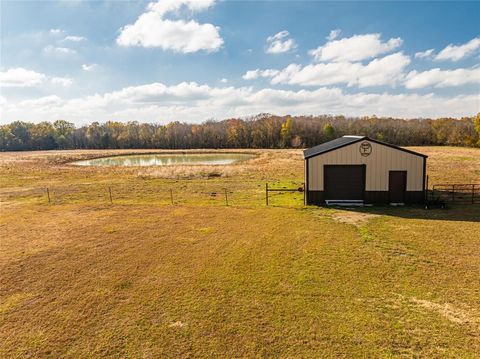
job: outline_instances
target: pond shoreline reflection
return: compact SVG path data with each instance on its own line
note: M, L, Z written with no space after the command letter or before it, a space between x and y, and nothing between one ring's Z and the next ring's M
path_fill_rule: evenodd
M90 166L113 167L119 166L124 167L140 166L138 167L157 166L184 165L228 165L252 159L256 155L241 153L192 153L190 154L149 154L129 155L111 156L73 162L72 164L79 166Z

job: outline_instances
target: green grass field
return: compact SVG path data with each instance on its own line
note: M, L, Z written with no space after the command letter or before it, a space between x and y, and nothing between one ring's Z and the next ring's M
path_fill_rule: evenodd
M0 357L53 357L82 358L117 357L145 358L174 357L324 357L339 358L376 357L476 358L480 356L480 205L455 206L445 210L378 207L350 210L304 207L302 194L273 195L268 208L264 205L264 186L267 179L272 187L296 187L304 180L301 151L255 151L259 156L250 162L219 168L174 168L174 176L164 170L131 168L82 168L69 165L70 160L128 151L87 151L0 153L1 244L0 249ZM414 149L430 156L428 170L431 182L480 182L480 149L427 147ZM229 207L225 206L224 187L229 195ZM113 204L109 203L108 187L112 188ZM44 192L49 187L51 204ZM170 189L175 195L171 206Z

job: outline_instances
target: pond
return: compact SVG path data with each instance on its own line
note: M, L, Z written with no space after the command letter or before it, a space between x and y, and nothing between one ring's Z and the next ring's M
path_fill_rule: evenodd
M152 154L130 155L117 156L97 158L88 160L73 162L73 164L81 166L157 166L180 165L227 165L247 160L256 156L251 154L229 153L198 153L182 154L178 154Z

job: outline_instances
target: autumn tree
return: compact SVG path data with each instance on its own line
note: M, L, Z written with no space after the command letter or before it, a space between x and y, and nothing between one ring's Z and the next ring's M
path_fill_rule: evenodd
M280 132L281 138L282 147L285 148L285 147L289 147L292 136L292 129L293 121L291 117L287 116L286 120L282 123Z
M192 124L176 121L166 125L132 122L125 123L113 121L104 123L94 122L89 125L76 128L73 124L63 120L52 122L41 122L37 124L19 121L0 126L0 150L7 151L54 149L151 148L174 149L205 148L287 148L310 147L344 135L363 135L400 146L431 145L480 146L480 113L475 116L462 118L420 119L407 120L384 117L367 116L359 118L326 115L314 116L279 116L263 114L247 119L233 118L221 121L207 121L200 124Z
M323 130L323 134L326 140L328 141L332 139L333 139L335 132L333 125L330 123L328 123L324 125Z
M473 121L474 127L477 133L478 138L477 141L477 146L479 146L480 148L480 112L474 117Z
M53 127L55 131L55 136L56 142L59 148L64 149L69 148L71 144L71 137L75 129L74 124L63 120L58 120L53 123Z

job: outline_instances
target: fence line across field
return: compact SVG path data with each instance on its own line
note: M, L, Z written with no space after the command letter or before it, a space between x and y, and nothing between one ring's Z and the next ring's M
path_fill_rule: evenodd
M54 198L55 192L55 187L45 187L45 192L47 199L48 203L51 203ZM116 193L111 190L116 188L114 186L107 186L106 189L106 193L108 196L108 200L110 204L113 204L115 198L114 195ZM174 190L170 188L169 190L165 189L157 190L157 192L170 194L169 195L170 202L172 206L176 203L174 197ZM227 188L223 188L222 187L223 191L218 191L212 192L216 198L218 192L224 194L225 205L227 206L229 205L228 200L228 192ZM64 197L70 195L74 195L74 192L70 192L64 193L62 190L62 194L57 195L56 199L63 195L63 199ZM203 195L211 197L213 195L206 192L201 192ZM94 188L94 193L99 193L103 192L98 189L98 188ZM135 190L129 193L135 193Z
M47 203L52 204L79 202L103 202L112 204L117 203L134 203L137 197L139 203L163 203L167 204L210 203L224 204L225 206L246 204L251 205L262 204L261 191L262 182L251 182L246 186L240 181L236 183L230 182L230 187L222 183L215 184L201 183L192 184L174 183L159 186L152 184L145 185L140 183L130 185L126 184L79 184L72 186L51 186L40 188L31 188L27 190L19 190L7 194L7 198L43 198ZM294 189L285 187L281 188L270 188L270 197L277 197L285 193L303 191L303 187ZM303 205L303 201L294 198L290 205ZM296 186L299 182L288 182ZM172 184L178 184L174 188Z
M251 181L233 181L214 183L172 181L158 184L152 183L82 183L66 186L58 185L54 186L20 189L10 192L2 192L1 197L6 199L27 198L37 198L51 204L98 201L111 204L118 203L160 203L173 205L193 203L235 205L257 205L263 202L268 206L270 201L279 198L275 201L277 205L279 201L291 206L304 205L297 196L288 197L288 194L303 193L303 200L305 196L304 183L294 181L286 182L275 181L271 182ZM426 191L426 203L465 204L480 204L480 184L436 184ZM264 198L262 199L262 185Z

